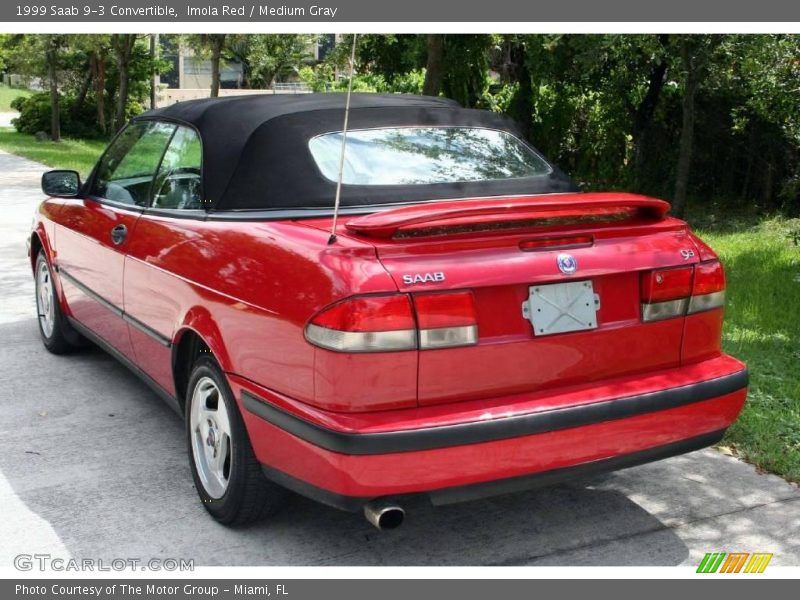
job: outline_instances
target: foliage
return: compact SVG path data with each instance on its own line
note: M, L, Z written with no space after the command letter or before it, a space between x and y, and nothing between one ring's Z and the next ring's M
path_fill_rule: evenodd
M62 97L59 107L67 107L61 114L62 122L76 121L79 115L86 121L80 126L74 124L64 130L67 134L78 135L98 135L90 132L113 132L111 125L120 88L120 76L117 62L112 51L112 35L98 34L94 35L61 35L58 56L58 76L59 92ZM47 80L47 68L43 58L50 35L28 35L17 34L0 37L0 49L8 61L9 70L34 82ZM147 36L137 36L128 62L129 84L126 114L130 116L142 111L150 93L150 76L153 71L164 72L171 67L168 63L158 58L150 57ZM102 106L106 109L98 111L98 94L102 96ZM92 107L95 114L90 114L85 105ZM39 129L49 131L49 126ZM71 117L65 111L74 113Z
M0 33L0 73L5 71L7 67L6 60L6 56L8 52L7 46L7 42L11 34Z
M526 114L512 113L513 92L527 80L510 77L489 89L487 107L511 113L520 121L530 118L528 134L533 143L587 189L628 189L671 199L675 184L686 74L681 62L681 47L686 45L686 36L648 35L535 35L507 37L492 60L492 68L502 76L509 72L507 46L524 44L524 61L530 82L530 111ZM800 36L704 36L709 50L696 97L693 148L688 185L690 204L720 200L733 207L756 205L761 210L783 209L787 213L800 211L800 141L797 137L800 105L796 102L800 64Z
M223 37L215 36L222 41L221 58L226 61L232 61L241 65L243 74L242 85L247 88L257 89L270 87L276 82L297 76L301 68L314 59L311 51L319 36L310 34L228 34ZM207 34L192 34L181 36L182 43L192 49L195 54L203 58L211 58L214 36Z
M362 92L421 94L424 78L424 70L420 69L397 75L390 83L382 75L369 73L363 74L355 73L353 83L353 91ZM327 91L344 92L348 87L348 80L346 76L334 81L332 73L333 67L329 65L321 65L316 68L304 67L299 72L300 79L316 92L323 92Z
M796 100L800 78L800 35L617 35L526 35L446 34L441 49L441 93L467 106L502 112L519 122L522 134L585 189L622 189L673 199L679 186L690 209L714 201L736 210L753 206L758 211L800 215L800 104ZM257 88L297 77L315 91L340 91L346 88L351 36L340 36L338 45L317 65L308 51L318 36L299 34L227 34L220 58L242 64L244 87ZM59 90L64 98L75 98L80 113L85 102L96 107L98 128L107 131L118 96L119 75L109 36L66 35L59 51ZM423 34L367 34L358 36L355 87L357 91L421 93L430 49ZM14 72L41 79L46 77L43 48L50 36L11 34L0 37L0 58ZM148 94L150 72L166 68L165 62L150 59L145 36L137 39L129 64L131 99L144 105ZM207 56L210 36L194 35L174 38ZM102 65L102 77L86 68L94 62Z
M245 56L247 62L249 66L251 87L266 88L271 86L276 82L298 75L300 67L313 58L310 49L318 36L298 34L260 34L247 37L249 41Z
M74 96L61 96L59 103L61 110L61 130L64 135L78 138L99 139L105 135L98 127L94 119L96 108L91 102L85 102L81 107L76 107L76 100ZM20 116L12 120L12 124L18 132L32 134L43 131L48 132L50 124L51 103L49 93L36 93L26 97L18 97L11 103L11 107L19 112ZM137 101L129 101L126 114L129 118L143 111L143 107Z

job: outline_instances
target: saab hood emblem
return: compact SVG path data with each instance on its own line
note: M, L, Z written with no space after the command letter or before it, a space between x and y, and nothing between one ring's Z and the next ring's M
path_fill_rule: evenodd
M577 269L577 262L573 256L569 254L559 254L557 257L557 264L560 271L565 274L570 274L574 273Z

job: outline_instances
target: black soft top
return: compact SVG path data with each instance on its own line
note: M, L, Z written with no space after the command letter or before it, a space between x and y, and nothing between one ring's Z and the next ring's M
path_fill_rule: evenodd
M134 120L153 119L166 120L193 127L201 137L203 149L203 194L208 206L216 210L255 209L319 209L333 206L336 184L324 177L314 161L308 146L309 140L319 134L342 131L346 95L341 93L289 95L252 95L187 101L144 113ZM353 93L348 129L396 126L471 126L504 130L521 137L513 123L500 115L486 111L465 109L452 100L424 96ZM575 186L555 167L550 175L495 181L414 185L392 185L382 186L342 185L341 200L343 206L377 205L431 200L503 195L534 194L575 191Z

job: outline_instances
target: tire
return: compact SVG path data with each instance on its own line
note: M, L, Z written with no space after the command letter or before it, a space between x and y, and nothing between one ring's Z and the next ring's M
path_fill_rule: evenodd
M222 371L214 359L206 354L197 360L191 374L187 388L185 418L189 457L194 483L203 505L213 518L225 525L241 525L254 522L276 513L285 505L289 491L266 479L256 458L232 392Z
M83 346L85 342L81 335L71 326L62 312L53 281L52 269L47 260L44 251L40 250L37 257L34 275L35 279L35 292L37 312L37 321L41 338L46 349L53 354L65 354L73 351Z

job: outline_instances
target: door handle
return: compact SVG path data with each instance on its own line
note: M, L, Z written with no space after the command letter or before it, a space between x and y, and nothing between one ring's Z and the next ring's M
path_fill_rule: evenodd
M114 244L118 245L122 244L125 240L128 232L127 228L123 223L114 227L111 231L111 238Z

